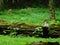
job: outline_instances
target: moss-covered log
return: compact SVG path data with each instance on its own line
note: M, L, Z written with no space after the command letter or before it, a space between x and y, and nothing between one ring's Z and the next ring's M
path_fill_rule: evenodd
M59 45L59 43L57 42L44 42L40 41L38 42L33 42L30 44L27 45Z
M38 24L40 25L35 25L23 23L18 22L16 23L7 22L7 21L0 19L0 34L3 33L1 34L5 33L4 34L12 33L16 32L16 35L20 34L33 36L34 34L36 36L37 35L41 36L43 34L42 27L43 25ZM50 25L49 36L54 37L60 37L60 24L52 24Z

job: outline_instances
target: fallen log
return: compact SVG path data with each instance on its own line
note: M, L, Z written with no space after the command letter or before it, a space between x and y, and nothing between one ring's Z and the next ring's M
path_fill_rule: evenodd
M59 45L59 43L57 42L44 42L40 41L38 42L33 42L30 44L25 44L28 45Z

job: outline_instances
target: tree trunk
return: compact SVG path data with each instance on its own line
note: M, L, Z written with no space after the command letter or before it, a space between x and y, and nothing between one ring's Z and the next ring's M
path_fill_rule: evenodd
M55 13L54 6L54 2L53 1L55 0L49 0L49 4L50 12L50 20L55 20Z
M2 8L3 0L0 0L0 11Z

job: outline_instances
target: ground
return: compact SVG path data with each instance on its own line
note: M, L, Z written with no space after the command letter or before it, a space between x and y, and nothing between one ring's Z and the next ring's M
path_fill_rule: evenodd
M32 37L19 36L14 37L13 35L13 37L9 36L6 36L0 35L0 45L24 45L32 43L34 41L38 41L51 42L59 42L60 44L60 38L42 38L38 37L40 38Z
M8 9L0 12L0 19L3 19L9 22L22 22L32 24L38 24L42 23L45 18L46 20L46 18L50 20L49 17L49 8L42 8L38 7L40 8L32 8L32 10L27 9L29 8L21 9L12 9L10 13L8 13ZM28 44L34 41L45 41L52 42L56 41L60 43L60 38L39 38L41 37L37 38L35 37L31 37L17 36L16 37L12 36L14 37L8 36L4 35L6 36L0 35L0 45L24 45L28 43ZM58 19L59 22L60 16L60 9L58 8L54 9L57 11L55 11L56 21Z
M40 8L32 8L30 11L28 8L20 9L12 9L12 12L11 10L9 14L8 11L8 10L1 11L0 14L0 19L2 19L12 22L23 22L31 24L38 24L42 23L44 19L49 19L50 21L49 17L50 13L49 15L49 8L42 8L38 7ZM60 17L60 9L58 8L54 9L56 10L55 13L56 19L58 19L59 21Z

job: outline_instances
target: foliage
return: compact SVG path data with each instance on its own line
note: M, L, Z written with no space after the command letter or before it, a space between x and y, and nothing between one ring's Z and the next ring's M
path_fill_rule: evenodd
M5 10L0 12L2 14L0 15L0 19L3 19L10 22L10 23L7 23L5 22L5 23L4 22L1 22L1 20L0 21L1 24L3 24L4 23L4 24L7 24L10 25L12 21L12 23L15 23L14 25L17 25L17 26L14 27L12 25L11 30L12 30L12 32L14 32L14 34L17 28L21 28L19 26L20 23L35 24L39 26L41 24L42 25L44 20L48 18L49 21L50 21L50 24L51 24L51 28L53 28L55 30L55 29L60 29L60 21L55 20L51 21L49 20L49 11L48 8L44 8L44 9L39 7L38 8L31 8L32 10L28 10L28 8L24 8L24 9L12 9L11 13L9 13L7 12L8 10ZM56 19L60 19L59 17L60 17L59 13L60 14L59 12L59 9L57 8L55 13L57 14L55 15L56 16ZM27 27L28 28L29 26L26 26L27 25L23 26L24 28ZM20 23L18 23L18 25L16 24L16 22L20 22ZM13 33L11 33L11 36ZM13 30L12 28L14 28ZM38 32L39 33L39 31ZM13 25L13 24L12 24ZM39 25L38 25L39 24ZM35 26L35 25L34 25Z
M23 1L19 0L13 0L15 1L10 0L6 1L8 0L3 0L4 4L3 6L6 8L6 7L11 8L20 8L29 7L27 6L32 7L38 7L36 6L40 7L43 6L44 7L48 7L48 4L49 0L44 1L46 0L28 0L30 1L26 0L21 0ZM56 1L57 0L54 0L54 4L56 7L60 7L59 2L60 4L60 0ZM1 1L0 0L0 2L1 2Z
M51 23L49 24L55 24L56 25L60 24L60 21L53 20L49 22Z
M49 20L49 12L48 8L44 8L44 9L39 7L37 8L32 8L32 10L28 10L28 8L20 9L12 9L11 13L9 15L7 11L9 10L7 10L1 11L0 14L0 18L11 22L21 22L33 24L38 24L43 23L44 20L48 18ZM58 23L60 19L60 17L59 8L54 9L57 11L55 11L55 15L57 22ZM51 21L52 24L54 21Z
M7 36L0 35L0 45L24 45L29 44L35 41L39 41L48 42L59 42L60 44L60 38L40 38L30 37L18 36L15 37Z
M49 12L48 9L38 8L32 8L32 10L31 11L26 8L24 9L12 9L12 11L9 15L7 11L9 10L2 11L2 15L0 15L0 18L3 19L4 19L11 22L21 22L34 24L38 24L42 23L44 19L49 18L48 14L49 16ZM45 18L45 16L46 16L46 17Z

